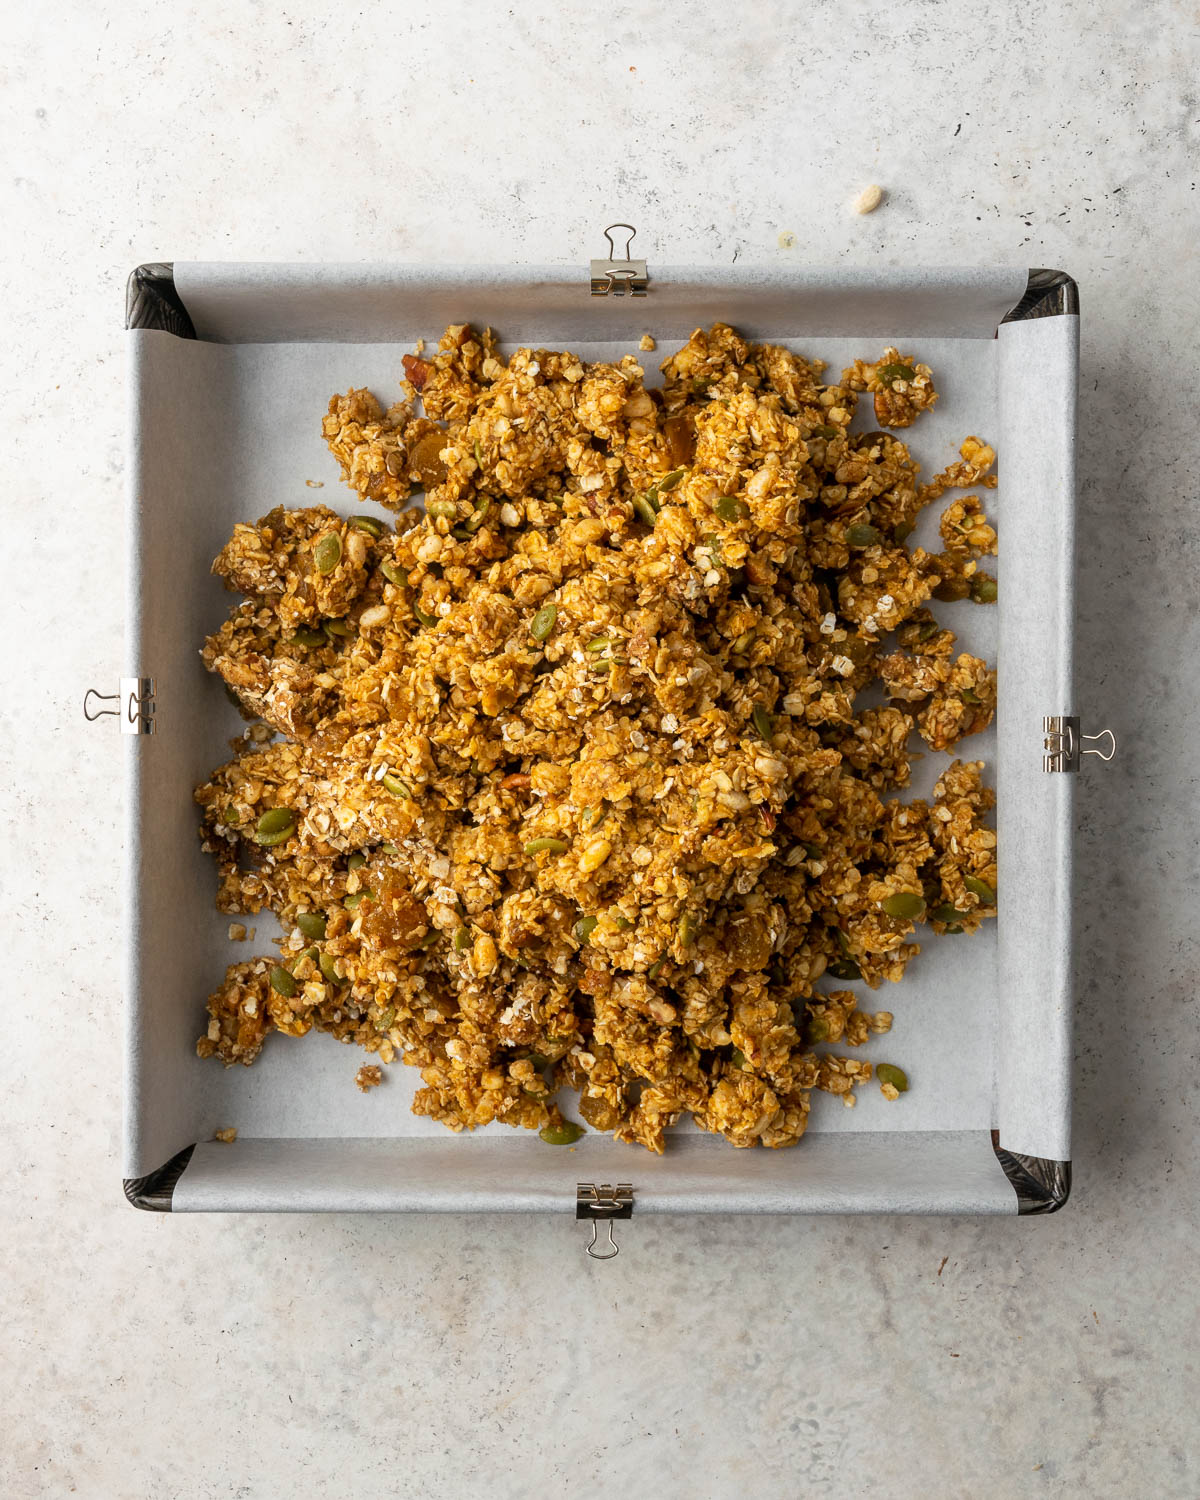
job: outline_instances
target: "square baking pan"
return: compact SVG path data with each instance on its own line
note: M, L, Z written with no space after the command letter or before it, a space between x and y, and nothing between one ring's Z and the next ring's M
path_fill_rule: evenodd
M116 708L127 739L127 972L125 1192L137 1207L164 1210L572 1211L601 1220L655 1212L841 1212L1044 1213L1065 1203L1070 1186L1072 790L1081 747L1071 691L1078 311L1075 285L1064 273L996 268L888 271L649 267L611 256L589 268L211 264L142 265L130 277L129 615L126 657ZM970 940L930 935L902 981L873 997L896 1015L885 1056L908 1070L913 1087L894 1104L865 1089L855 1110L816 1094L807 1136L795 1149L741 1151L688 1125L675 1128L662 1157L591 1132L568 1151L499 1125L459 1137L409 1111L416 1070L392 1067L386 1087L364 1097L351 1084L360 1056L325 1035L272 1039L253 1069L223 1069L194 1055L207 998L231 960L269 951L274 919L263 913L255 946L233 944L214 904L216 869L200 849L191 789L222 761L242 723L198 655L231 603L209 566L234 525L280 504L361 508L324 447L319 422L332 392L367 384L386 402L396 398L403 354L453 321L493 325L506 345L569 346L588 359L634 350L645 331L659 342L646 372L697 327L718 320L840 366L895 344L932 365L942 400L904 436L928 475L954 460L963 437L977 433L998 448L1001 484L984 499L1001 535L998 606L938 606L965 648L1000 664L996 726L957 748L963 759L983 758L996 789L1002 889L998 921ZM950 757L926 754L910 790L923 796ZM940 506L932 505L912 541L934 535ZM237 1126L236 1144L214 1143L215 1129Z

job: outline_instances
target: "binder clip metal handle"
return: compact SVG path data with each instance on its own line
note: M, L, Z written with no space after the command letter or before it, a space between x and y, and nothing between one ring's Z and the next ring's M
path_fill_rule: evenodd
M646 296L648 281L647 265L645 261L631 259L631 246L637 230L629 224L612 224L604 232L609 251L608 259L593 259L590 263L590 288L592 296L625 295L626 291L633 297ZM623 254L619 255L613 239L613 230L627 231Z
M613 1233L613 1221L617 1219L631 1219L633 1209L633 1189L630 1183L618 1183L615 1188L610 1184L581 1183L577 1183L576 1220L591 1219L592 1233L585 1250L589 1257L599 1260L608 1260L616 1257L620 1252ZM601 1239L601 1226L605 1233Z
M1043 769L1047 772L1059 772L1076 773L1080 770L1082 755L1094 755L1107 763L1113 759L1117 748L1115 735L1110 729L1104 729L1095 734L1083 734L1078 716L1048 716L1043 719L1044 746ZM1095 742L1106 741L1105 749L1087 745L1088 741Z
M87 689L83 703L84 717L91 723L105 716L118 717L121 733L132 735L147 735L155 733L155 680L148 677L121 677L118 693L104 694L93 688ZM99 707L98 704L112 704L108 707Z
M1085 743L1081 749L1081 755L1092 755L1096 756L1106 763L1111 762L1115 756L1117 747L1115 735L1110 729L1104 729L1097 734L1081 734L1081 741L1096 741L1107 739L1108 743L1107 753L1103 750L1096 748L1088 748Z
M592 1221L591 1237L586 1247L586 1252L589 1257L599 1260L615 1258L620 1252L613 1233L613 1222L611 1218L600 1219L595 1217ZM604 1227L605 1238L597 1246L602 1222Z

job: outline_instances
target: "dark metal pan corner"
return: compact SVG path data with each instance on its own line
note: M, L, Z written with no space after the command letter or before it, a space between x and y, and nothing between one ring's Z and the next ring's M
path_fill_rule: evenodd
M171 1212L174 1189L190 1161L195 1148L194 1144L186 1147L162 1166L149 1174L141 1177L123 1179L123 1186L126 1197L131 1205L142 1210L156 1212Z
M994 1152L1017 1197L1018 1213L1023 1216L1040 1215L1056 1212L1067 1204L1072 1184L1072 1165L1070 1161L1061 1161L1009 1152L1000 1145L998 1131L992 1130L991 1137Z
M166 330L182 338L193 339L197 337L192 321L176 289L172 263L146 263L135 268L129 276L126 289L126 329Z

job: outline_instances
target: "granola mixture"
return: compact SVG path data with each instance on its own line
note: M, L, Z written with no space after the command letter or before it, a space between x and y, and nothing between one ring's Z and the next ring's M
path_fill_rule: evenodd
M954 502L943 516L941 553L905 545L921 507L953 486L985 485L996 454L972 436L959 463L922 488L910 452L890 431L849 432L860 393L870 393L882 427L905 427L936 400L931 370L892 349L824 384L824 366L716 324L664 360L664 388L647 391L637 358L587 365L568 352L523 349L505 361L490 330L449 327L435 352L406 356L403 398L386 410L367 389L332 398L323 435L357 496L399 512L394 525L313 505L237 526L213 568L242 599L202 652L254 722L196 796L219 873L218 908L236 918L272 909L284 928L280 954L233 964L212 998L199 1055L250 1065L273 1030L297 1037L316 1027L375 1055L359 1086L398 1057L422 1073L413 1109L458 1130L499 1120L565 1143L579 1132L554 1103L560 1085L577 1089L586 1123L657 1151L681 1114L739 1146L790 1146L804 1133L813 1088L843 1097L873 1077L873 1063L833 1052L889 1030L889 1012L863 1013L845 980L898 980L918 950L918 929L970 934L996 910L996 842L979 761L953 761L928 802L903 802L913 728L938 751L985 727L995 710L995 675L929 613L932 597L996 598L971 586L996 537L975 495ZM908 1085L899 1069L883 1064L876 1079L891 1100ZM875 683L888 701L858 704Z
M382 1068L378 1065L369 1065L365 1064L359 1067L355 1076L355 1083L361 1092L366 1093L381 1085L383 1078Z

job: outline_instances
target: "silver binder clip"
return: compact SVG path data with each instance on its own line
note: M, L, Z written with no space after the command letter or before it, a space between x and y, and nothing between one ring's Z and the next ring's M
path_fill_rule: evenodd
M1105 729L1096 734L1082 734L1079 716L1048 716L1043 719L1044 742L1043 771L1076 773L1080 770L1082 755L1094 755L1106 762L1112 761L1116 752L1116 740L1112 730ZM1087 741L1108 741L1105 749L1087 746Z
M104 694L89 688L84 697L83 710L85 719L92 723L102 716L118 716L121 733L133 735L147 735L155 733L155 680L149 677L122 677L119 681L119 691L115 694ZM96 707L100 703L112 704L112 707Z
M613 1234L613 1221L617 1219L631 1219L633 1209L633 1186L628 1183L618 1183L615 1188L611 1184L577 1183L576 1220L590 1219L592 1223L592 1235L585 1252L592 1258L602 1260L614 1258L620 1251ZM601 1224L605 1228L605 1238L598 1243Z
M609 248L608 259L593 259L590 263L590 288L592 296L624 295L627 289L632 297L646 296L648 281L647 262L630 258L630 249L637 230L629 224L612 224L604 232ZM627 231L623 256L618 255L613 239L613 230Z

